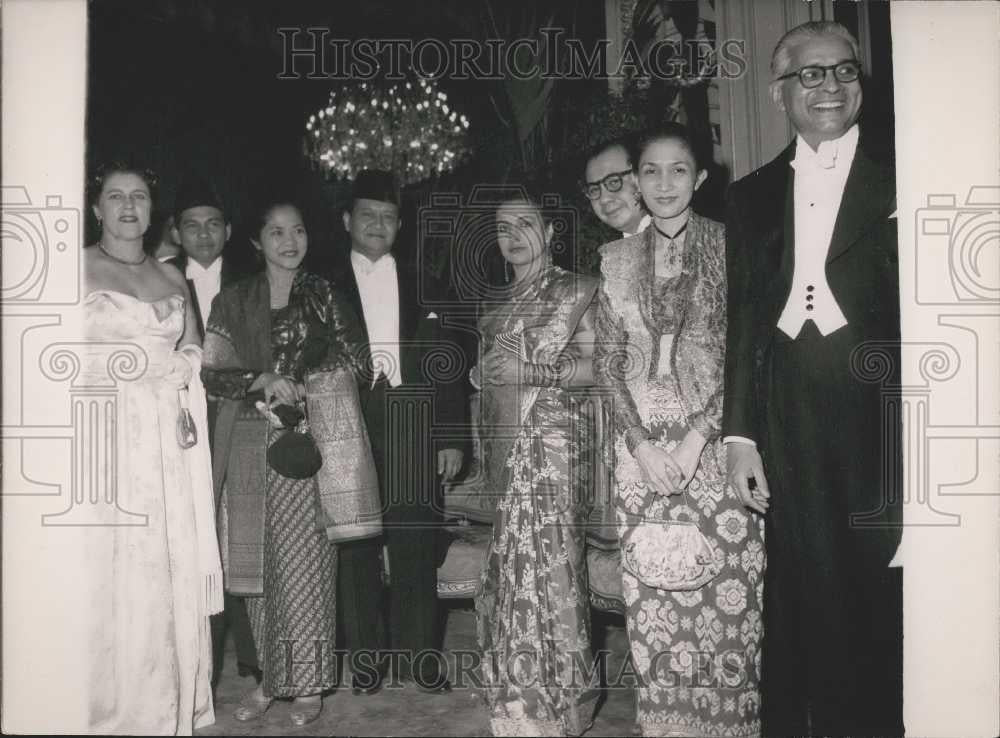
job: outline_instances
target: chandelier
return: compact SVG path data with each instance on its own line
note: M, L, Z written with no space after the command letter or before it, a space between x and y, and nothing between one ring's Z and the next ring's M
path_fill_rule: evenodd
M310 116L306 124L306 154L329 178L353 179L359 171L368 168L389 170L397 175L403 184L411 184L451 170L470 156L467 131L469 120L449 105L447 95L439 89L433 80L418 78L414 81L387 84L368 83L352 84L331 93L327 106Z

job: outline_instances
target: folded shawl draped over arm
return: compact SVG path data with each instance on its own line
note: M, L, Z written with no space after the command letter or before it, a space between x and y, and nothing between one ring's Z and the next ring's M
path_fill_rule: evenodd
M266 276L262 272L226 288L214 300L206 331L202 377L207 392L222 399L216 420L213 477L217 506L227 473L235 421L239 407L261 375L275 370L275 358L272 351L270 292ZM371 383L371 370L360 321L342 294L325 279L300 271L295 277L289 297L286 320L306 326L304 337L297 344L282 347L281 364L295 382L301 382L307 373L345 367L350 369L363 388Z
M272 369L270 326L270 299L266 276L256 275L221 291L213 301L205 334L202 379L207 392L211 395L232 400L245 399L251 387L261 374Z
M327 371L337 368L347 368L352 372L360 388L369 388L374 380L373 367L369 357L369 351L360 316L358 316L341 290L331 283L325 282L320 299L325 306L325 322L327 329L326 333L328 342L326 356L315 364L307 361L307 371Z

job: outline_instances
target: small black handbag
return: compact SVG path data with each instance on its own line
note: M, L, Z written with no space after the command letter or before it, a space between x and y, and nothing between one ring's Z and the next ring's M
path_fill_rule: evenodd
M323 465L322 457L309 429L307 417L303 409L295 406L281 404L268 409L277 418L286 431L268 447L266 456L269 466L282 476L293 479L306 479L315 475Z

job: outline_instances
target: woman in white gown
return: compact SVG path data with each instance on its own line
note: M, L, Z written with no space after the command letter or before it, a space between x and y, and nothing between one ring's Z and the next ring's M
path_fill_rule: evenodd
M95 177L91 205L102 230L99 243L83 251L86 289L83 311L88 346L82 371L116 383L110 454L93 453L102 439L91 437L92 456L112 460L98 463L98 471L116 490L115 518L88 533L85 556L91 595L82 615L88 619L87 668L88 732L106 734L188 734L215 721L211 690L211 644L208 616L222 608L222 581L214 523L214 506L203 391L199 378L201 348L185 279L176 268L147 257L141 240L149 224L154 176L128 164L111 164ZM115 350L134 357L134 365L107 360ZM182 412L186 400L191 412Z

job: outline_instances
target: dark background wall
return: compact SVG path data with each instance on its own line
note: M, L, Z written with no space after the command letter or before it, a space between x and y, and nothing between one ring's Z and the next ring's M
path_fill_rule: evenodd
M159 223L171 210L177 184L189 171L211 176L227 202L236 229L229 249L237 255L249 249L245 225L254 200L267 191L290 191L304 202L310 229L310 265L322 268L335 252L346 248L340 209L350 185L324 179L303 157L304 121L325 103L339 82L304 78L309 63L297 61L300 79L279 79L287 62L279 28L327 27L336 38L483 39L499 31L514 39L549 21L590 45L604 36L604 3L585 0L512 1L462 0L331 2L327 0L290 0L233 7L203 0L102 0L90 4L87 133L89 167L111 158L131 156L160 174L156 217L147 237L157 240ZM524 171L508 93L501 81L442 79L438 82L457 108L469 117L471 158L454 172L407 189L404 194L404 227L397 250L403 259L418 259L439 275L448 268L450 244L418 239L417 211L436 192L454 192L464 197L478 184L541 178L574 214L568 247L558 257L565 266L591 272L597 267L596 247L616 235L597 221L577 189L584 149L610 134L608 121L640 127L656 118L655 96L632 98L624 112L609 100L605 80L571 79L556 82L549 101L545 154L530 171ZM892 77L887 3L834 2L834 17L857 32L859 12L867 13L872 36L872 58L866 82L865 114L879 130L891 131ZM718 218L726 185L724 168L720 177L700 194L695 207ZM96 237L95 223L90 222L89 243Z

